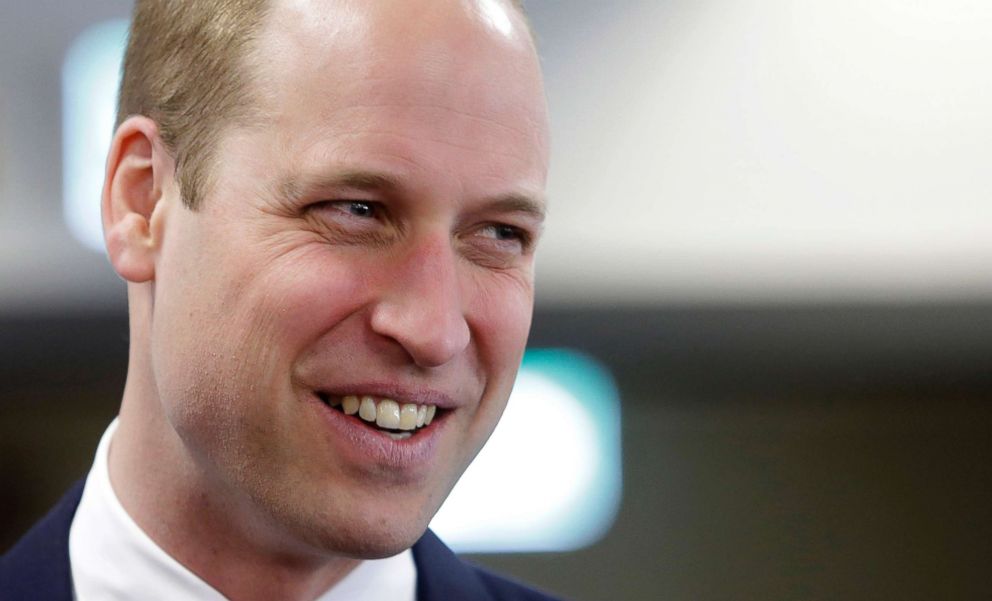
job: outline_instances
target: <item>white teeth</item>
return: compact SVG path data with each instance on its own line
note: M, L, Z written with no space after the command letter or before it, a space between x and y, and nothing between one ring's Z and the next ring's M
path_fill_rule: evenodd
M412 432L401 432L397 433L391 432L386 432L387 435L394 440L403 440L408 438L412 436Z
M376 424L382 428L395 429L399 428L400 424L400 408L398 403L390 399L384 399L378 403L377 411Z
M408 403L402 406L400 410L398 428L402 430L414 430L417 426L418 407L416 404Z
M375 422L377 418L377 410L375 400L370 396L362 396L358 414L361 419L370 422Z
M413 403L405 403L401 405L392 399L383 399L378 401L372 396L347 395L342 397L329 397L326 402L333 407L339 407L347 415L357 415L364 421L374 423L381 428L393 430L403 430L398 437L388 432L394 439L399 440L409 437L413 430L430 424L435 416L437 407L433 405L421 405Z

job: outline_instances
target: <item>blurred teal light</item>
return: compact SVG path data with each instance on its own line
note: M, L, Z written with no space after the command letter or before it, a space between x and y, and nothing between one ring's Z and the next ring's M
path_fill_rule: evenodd
M452 492L430 526L459 552L523 552L568 551L588 546L603 536L613 523L621 496L620 406L617 391L607 370L588 356L564 349L535 349L527 352L506 411L494 434Z
M120 19L97 24L84 31L73 43L67 52L62 71L63 97L63 213L68 227L75 238L91 249L102 252L103 244L100 207L105 161L113 134L120 69L126 42L128 20Z

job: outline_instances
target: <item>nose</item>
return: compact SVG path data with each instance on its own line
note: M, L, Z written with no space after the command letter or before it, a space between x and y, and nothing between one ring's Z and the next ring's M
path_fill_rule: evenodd
M457 268L457 258L446 236L443 240L428 241L411 250L386 274L391 280L384 285L384 293L372 309L371 328L375 333L393 340L400 345L418 366L426 368L439 367L449 362L468 346L471 334L465 315Z

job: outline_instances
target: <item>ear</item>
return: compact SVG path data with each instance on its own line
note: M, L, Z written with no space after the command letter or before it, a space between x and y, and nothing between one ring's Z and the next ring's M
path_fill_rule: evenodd
M129 118L120 125L114 135L107 161L105 179L102 196L102 217L105 241L110 261L117 273L128 282L138 283L154 280L156 251L161 247L161 228L152 226L152 214L163 208L163 191L174 175L174 164L160 137L157 124L143 115Z

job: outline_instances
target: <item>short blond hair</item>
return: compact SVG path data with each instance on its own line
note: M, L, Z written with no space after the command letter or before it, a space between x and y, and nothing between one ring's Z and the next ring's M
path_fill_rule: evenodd
M248 116L253 103L250 97L252 70L245 64L248 50L258 33L269 4L268 0L137 0L135 4L123 69L118 105L117 126L131 115L145 115L157 123L162 139L176 160L176 175L183 200L189 208L197 208L208 188L213 156L220 134L224 128Z
M270 0L136 0L123 67L117 114L117 126L132 115L144 115L156 121L162 139L176 161L176 175L184 204L193 209L198 207L209 188L214 155L219 138L226 127L243 122L253 115L253 72L248 57L270 6ZM524 15L523 0L510 0L511 4Z

